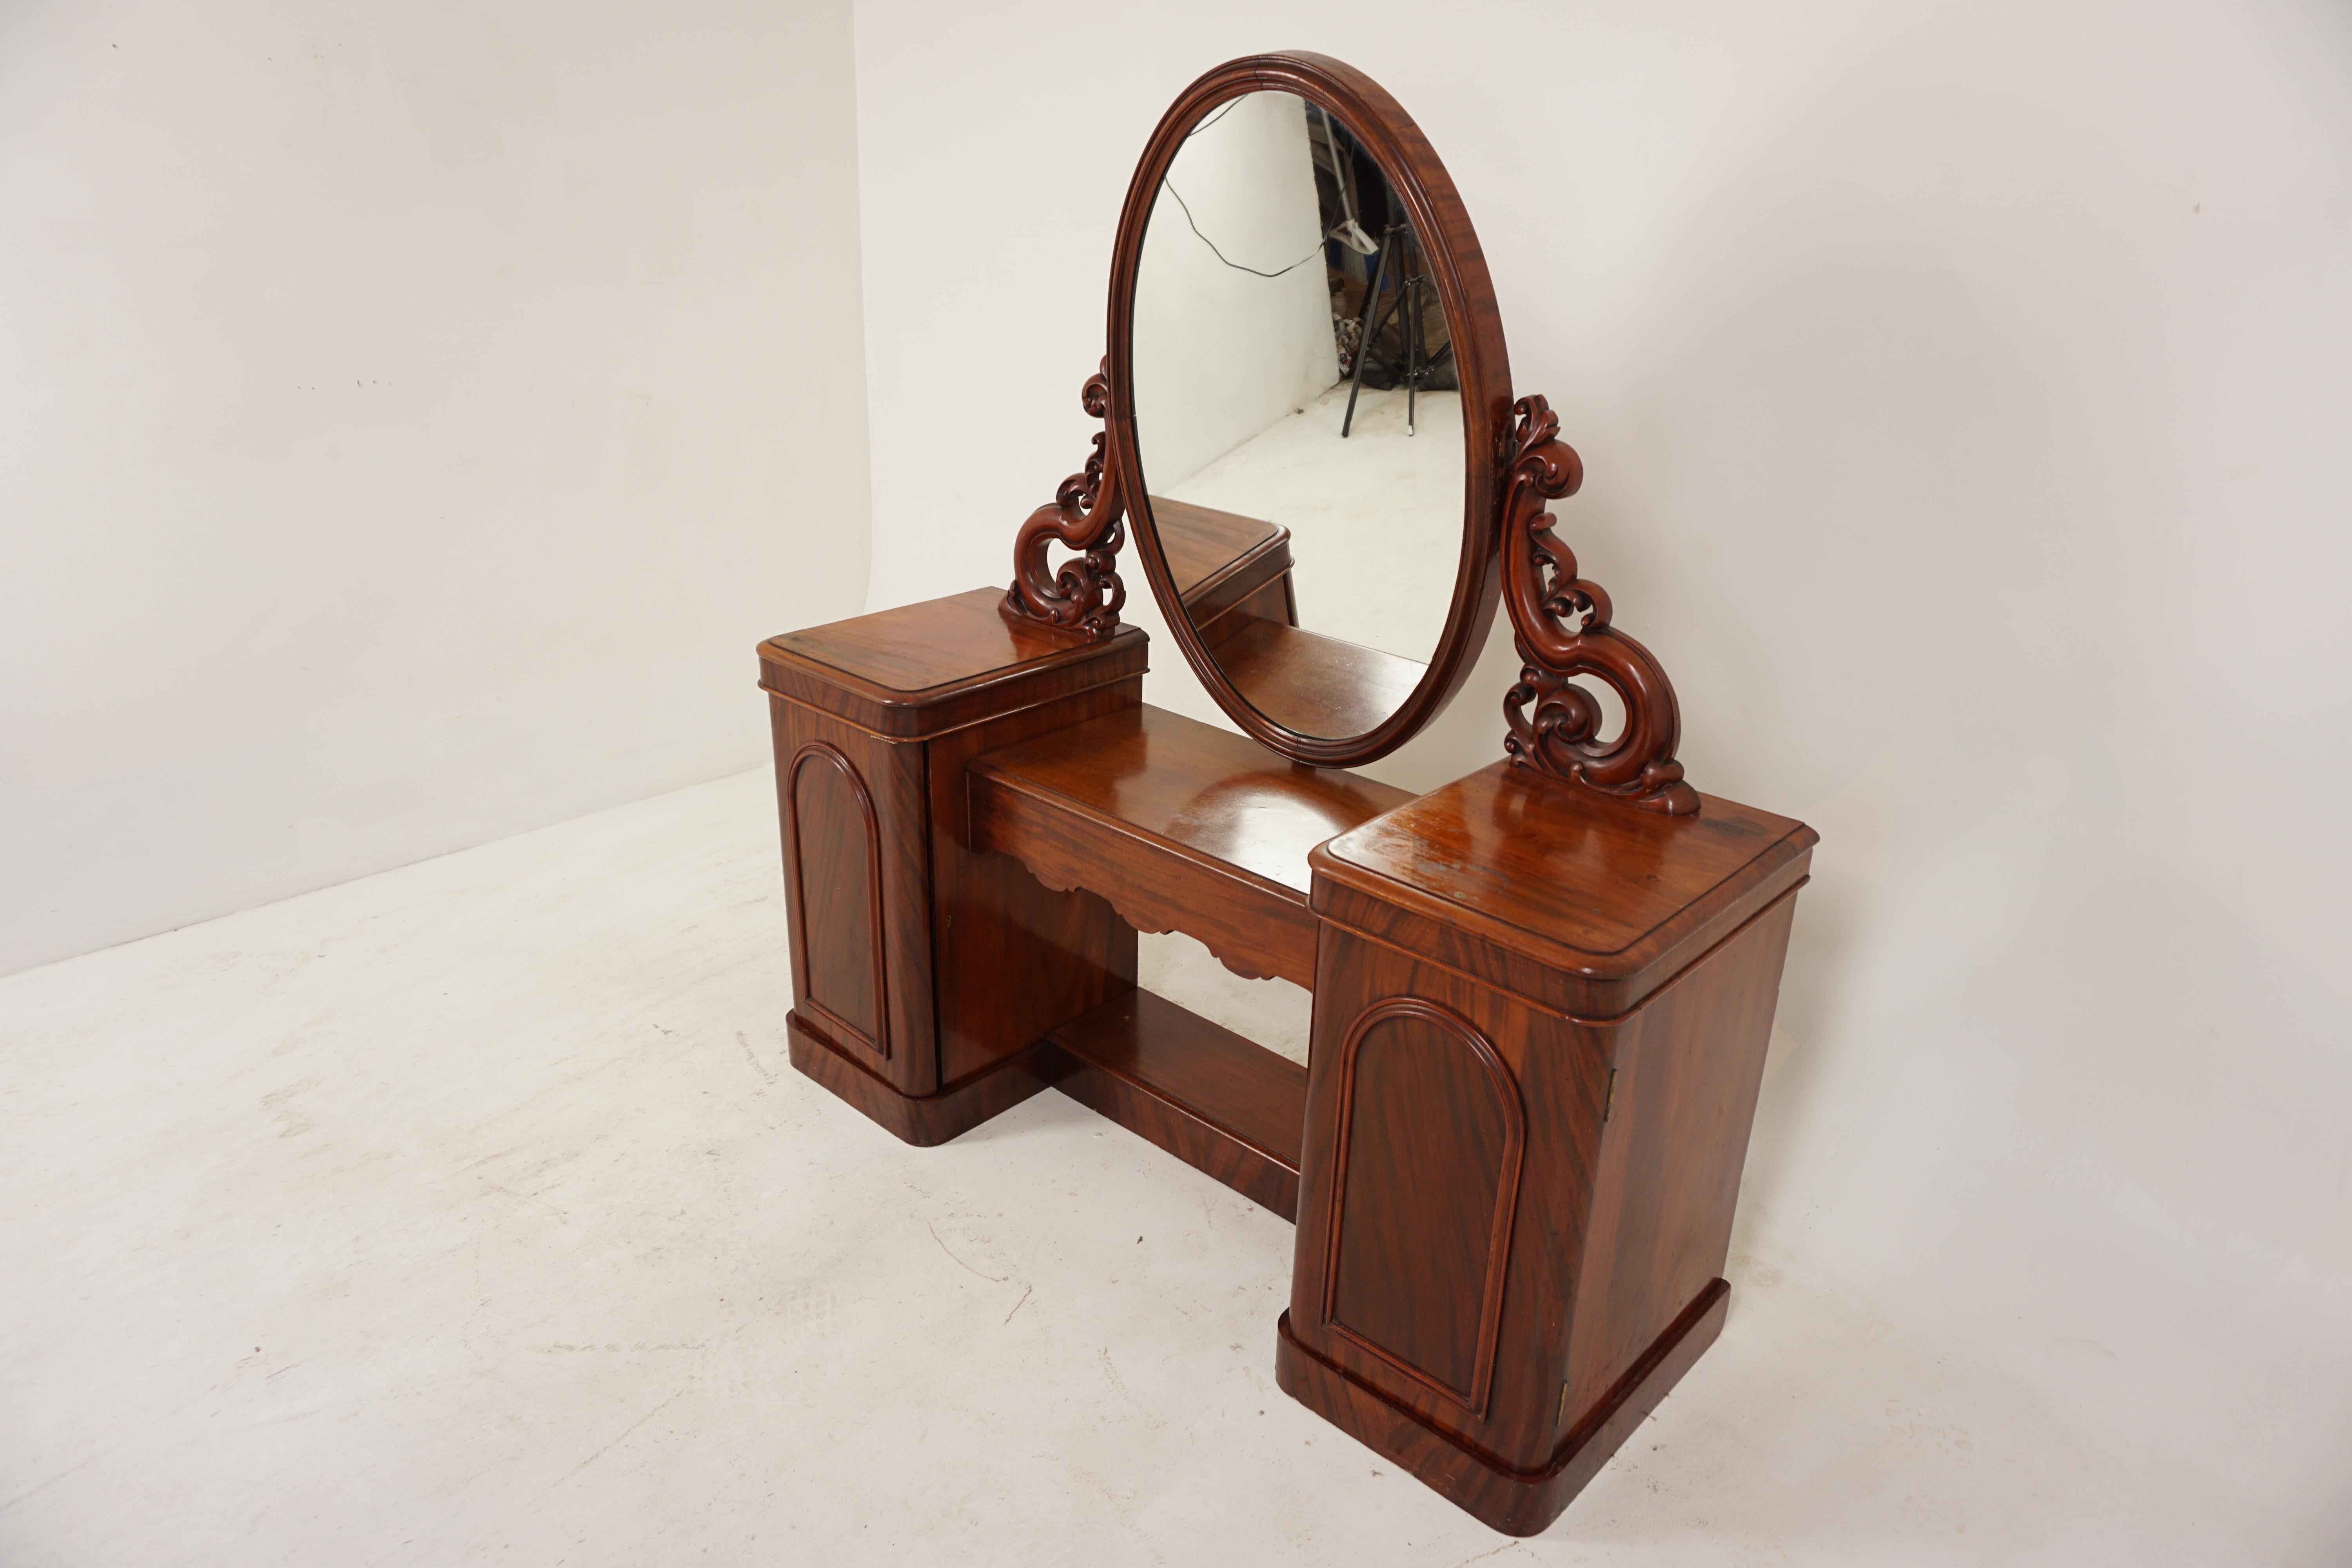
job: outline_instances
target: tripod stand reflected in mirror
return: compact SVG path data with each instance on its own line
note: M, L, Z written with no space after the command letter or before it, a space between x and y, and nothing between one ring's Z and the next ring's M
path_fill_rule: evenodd
M1406 435L1414 435L1418 393L1424 384L1453 384L1451 339L1431 349L1427 341L1426 298L1434 286L1412 225L1399 222L1384 229L1360 311L1350 390L1341 436L1349 437L1368 363L1377 365L1375 384L1403 385L1407 391ZM1396 327L1393 345L1383 347L1381 334L1393 322Z

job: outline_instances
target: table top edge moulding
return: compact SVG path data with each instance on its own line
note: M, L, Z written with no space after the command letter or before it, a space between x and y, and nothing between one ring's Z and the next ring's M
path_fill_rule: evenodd
M1146 667L1146 638L1139 627L1123 626L1100 640L1081 637L1055 627L1011 622L997 612L998 595L983 588L767 638L759 645L760 684L775 695L823 707L878 733L913 737L957 726L971 710L999 706L1015 696L1079 682L1139 676Z
M1476 971L1567 1015L1603 1017L1624 1012L1702 953L1714 939L1805 877L1817 834L1801 822L1709 796L1704 813L1681 818L1636 810L1573 788L1558 777L1505 761L1468 775L1319 846L1312 854L1318 912L1354 925L1374 903L1386 912L1369 935L1430 952L1448 952ZM1465 957L1475 942L1494 951L1475 963Z

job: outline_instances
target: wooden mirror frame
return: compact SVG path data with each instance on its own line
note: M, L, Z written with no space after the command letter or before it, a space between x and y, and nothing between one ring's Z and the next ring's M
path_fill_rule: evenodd
M1133 174L1119 222L1110 277L1107 360L1108 446L1147 576L1185 659L1224 711L1252 737L1288 759L1316 766L1351 766L1383 756L1410 740L1445 708L1465 682L1489 634L1501 590L1499 550L1513 400L1507 347L1483 252L1456 189L1426 138L1397 102L1364 73L1327 56L1300 52L1243 58L1217 67L1187 87L1160 121ZM1337 115L1374 158L1405 205L1437 287L1456 360L1466 449L1462 549L1445 627L1419 682L1396 710L1372 730L1353 736L1320 737L1299 734L1258 711L1223 670L1184 610L1154 521L1137 448L1131 389L1133 300L1146 228L1164 176L1190 132L1222 103L1262 89L1290 92Z
M1511 397L1507 353L1483 253L1451 180L1409 116L1369 77L1328 57L1302 53L1246 58L1220 66L1190 86L1161 120L1129 188L1114 257L1108 327L1111 353L1081 389L1085 411L1102 423L1087 463L1021 526L1014 542L1014 580L997 607L1009 625L1046 626L1087 641L1114 637L1127 591L1116 568L1132 509L1146 571L1190 666L1222 707L1251 738L1292 762L1333 768L1374 760L1409 741L1454 697L1484 646L1498 598L1508 606L1522 668L1505 698L1505 751L1513 763L1669 816L1696 815L1701 802L1676 760L1680 713L1670 679L1651 652L1614 626L1611 596L1581 573L1547 504L1577 493L1583 468L1543 396ZM1246 700L1206 647L1184 606L1144 490L1130 396L1132 300L1144 229L1160 184L1183 138L1210 109L1253 90L1287 90L1344 117L1405 200L1437 283L1457 362L1466 446L1464 542L1446 628L1420 681L1385 721L1351 738L1306 736L1271 719ZM1603 711L1580 678L1606 682L1623 702L1624 722L1614 737L1602 737ZM1056 544L1079 553L1056 568L1050 556Z

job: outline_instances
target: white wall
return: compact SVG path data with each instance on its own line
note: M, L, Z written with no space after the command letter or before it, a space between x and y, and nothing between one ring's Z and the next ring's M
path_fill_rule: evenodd
M1322 232L1304 101L1292 93L1248 93L1211 113L1174 157L1151 212L1139 268L1132 349L1138 443L1151 494L1170 494L1204 467L1304 406L1339 379L1327 268L1319 258Z
M759 764L765 733L751 649L760 636L856 611L867 562L848 6L495 4L16 0L0 10L0 973Z
M1012 529L1085 453L1076 388L1102 352L1106 258L1130 163L1165 102L1218 59L1268 47L1321 47L1370 70L1421 121L1466 197L1496 279L1521 389L1550 395L1591 473L1562 529L1679 685L1690 773L1703 788L1806 817L1825 836L1802 906L1744 1201L1748 1241L1851 1314L1850 1359L1786 1368L1790 1411L1870 1371L1889 1336L1952 1347L1939 1385L1863 1386L1848 1407L1886 1413L1788 1493L1791 1511L1847 1508L1849 1461L1886 1450L1946 1464L1977 1508L1922 1516L1879 1499L1885 1530L2014 1561L2339 1562L2352 1550L2352 1072L2345 778L2352 751L2352 634L2340 606L2352 545L2352 12L2325 5L1474 5L1433 26L1420 5L1032 4L1021 13L863 0L857 14L868 366L877 429L919 404L923 435L875 454L877 605L1006 581ZM1496 647L1441 728L1376 772L1430 784L1496 756L1508 649ZM2013 1448L1950 1408L1959 1380L2045 1439ZM1180 657L1160 638L1151 700L1200 712ZM1759 1436L1759 1464L1826 1453L1779 1429Z

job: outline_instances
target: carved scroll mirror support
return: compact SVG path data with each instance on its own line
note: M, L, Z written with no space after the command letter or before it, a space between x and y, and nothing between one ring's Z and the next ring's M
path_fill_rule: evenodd
M1544 503L1573 495L1583 480L1580 458L1559 435L1559 419L1540 395L1518 400L1504 508L1505 595L1523 669L1503 702L1509 731L1503 744L1514 763L1669 816L1696 816L1701 801L1675 756L1679 742L1679 710L1673 686L1659 662L1643 645L1613 628L1612 599L1600 584L1580 576L1574 552L1554 533L1555 518ZM1624 726L1613 740L1599 739L1603 715L1596 698L1575 682L1580 676L1606 681L1623 704Z
M1014 549L1015 576L1001 608L1008 619L1039 621L1076 631L1090 638L1106 638L1117 629L1126 594L1116 563L1125 537L1120 468L1110 447L1112 428L1108 423L1095 437L1086 468L1061 482L1054 501L1036 510L1019 530ZM1082 386L1081 404L1095 419L1108 419L1109 395L1107 361ZM1057 570L1050 564L1051 547L1056 543L1079 553Z
M1558 536L1548 503L1575 495L1583 479L1582 459L1559 435L1559 421L1544 396L1533 395L1515 404L1500 530L1505 601L1523 668L1503 701L1508 729L1503 747L1514 763L1668 816L1696 816L1701 803L1677 759L1680 712L1671 679L1648 648L1613 626L1613 603L1601 584L1580 576L1573 550ZM1118 466L1110 447L1115 427L1106 420L1084 469L1062 481L1054 501L1034 512L1015 537L1015 577L1001 608L1008 618L1045 623L1098 639L1117 630L1126 592L1116 565L1126 536ZM1602 740L1603 710L1578 677L1606 681L1623 707L1624 723L1614 739ZM1105 419L1110 403L1107 361L1081 389L1087 414ZM1049 552L1057 543L1078 553L1056 571Z

